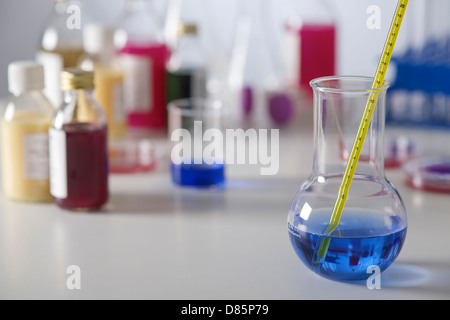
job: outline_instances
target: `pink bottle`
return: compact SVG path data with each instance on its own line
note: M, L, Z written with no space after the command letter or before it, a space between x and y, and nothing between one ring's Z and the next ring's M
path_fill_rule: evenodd
M301 88L310 90L310 81L318 77L335 75L336 35L336 27L331 24L303 24L299 31L300 43L300 47L299 84Z
M125 13L117 33L116 40L124 70L124 99L127 116L128 127L132 129L162 129L166 128L165 69L170 53L163 39L160 20L155 11L152 0L127 0Z
M285 77L292 87L297 87L306 92L312 93L309 83L313 79L324 76L331 76L336 74L336 65L337 29L331 13L332 11L323 0L310 1L298 0L289 10L285 31L285 40L284 45Z

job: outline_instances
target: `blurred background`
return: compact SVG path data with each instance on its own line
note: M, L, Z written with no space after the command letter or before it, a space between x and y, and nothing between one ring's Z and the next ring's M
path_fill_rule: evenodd
M328 0L334 19L338 25L338 39L337 70L338 74L373 75L390 23L396 3L390 0L375 1L380 8L380 29L369 29L366 24L370 14L366 10L375 2L368 0ZM50 0L7 0L0 2L0 38L2 44L0 54L0 97L5 97L7 93L7 64L16 60L33 58L40 43L40 38L47 20L53 11L54 1ZM197 14L208 22L218 33L211 36L222 45L230 50L233 41L234 31L241 4L246 1L234 0L214 0L200 1L198 6L190 5L183 9ZM82 13L82 19L91 19L113 24L118 22L124 8L125 0L83 0L84 9ZM286 9L296 6L296 0L278 0L274 1L260 0L261 4L265 3L272 19L270 28L276 38L270 43L271 50L280 55L279 41L289 14ZM165 19L166 10L169 0L154 0L161 18ZM398 47L402 46L404 35L399 40ZM187 3L197 1L182 0ZM289 12L300 15L302 12Z
M112 137L124 137L123 123L130 129L167 129L166 105L178 98L212 96L226 102L239 127L273 127L280 128L299 123L294 119L302 118L302 122L312 123L312 102L309 81L320 76L345 75L374 76L396 5L396 1L344 0L103 0L16 0L0 2L0 99L6 99L8 92L7 68L9 63L23 59L35 59L48 64L54 54L64 57L64 66L79 66L91 68L95 61L107 64L111 67L115 62L113 55L122 55L123 89L121 100L124 110L114 111L111 101L98 98L108 114L110 128L118 128ZM396 46L394 58L388 70L387 79L392 84L388 94L386 120L388 126L401 128L393 136L401 136L401 147L396 139L392 150L402 149L405 159L414 154L410 139L423 138L422 130L438 129L447 132L450 125L449 45L450 23L445 15L450 9L450 0L411 0ZM433 139L418 143L421 149L431 148L431 153L450 154L449 148L441 148L443 134L433 132ZM61 98L57 87L45 89L55 108L60 104ZM125 113L127 118L118 123L118 115ZM151 63L152 79L142 70L148 70ZM76 28L70 31L66 23L72 23ZM105 83L111 84L110 75L105 76ZM110 87L107 95L117 93ZM301 117L303 110L307 110L307 117ZM69 9L72 4L79 12Z

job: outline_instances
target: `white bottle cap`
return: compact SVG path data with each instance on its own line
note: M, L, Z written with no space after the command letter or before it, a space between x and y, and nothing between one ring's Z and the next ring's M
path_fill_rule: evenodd
M83 33L83 46L85 51L90 54L99 54L106 51L106 52L114 50L114 29L110 27L98 24L89 24L84 28Z
M44 69L42 65L36 62L32 61L18 61L9 64L8 69L8 73L9 91L12 93L19 93L27 91L39 90L43 90L45 86L44 77Z

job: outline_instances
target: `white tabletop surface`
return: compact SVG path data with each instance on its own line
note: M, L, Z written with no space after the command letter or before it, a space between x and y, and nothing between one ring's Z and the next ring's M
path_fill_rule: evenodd
M450 195L428 193L410 189L404 185L404 173L400 170L388 170L386 175L398 188L408 209L408 232L405 244L397 260L381 277L381 289L369 290L365 283L350 284L326 280L309 271L297 257L289 241L287 227L287 214L291 199L311 170L312 158L312 127L299 125L281 133L280 147L281 163L279 174L274 176L259 176L259 166L230 166L227 173L228 183L224 191L206 191L176 188L171 183L167 165L162 164L158 170L146 174L126 175L112 175L110 179L110 200L104 213L77 213L64 211L52 204L29 204L12 202L0 193L0 299L276 299L450 299ZM69 290L66 284L69 275L65 270L72 265L79 266L81 290ZM448 145L448 137L442 140L442 134L433 133Z

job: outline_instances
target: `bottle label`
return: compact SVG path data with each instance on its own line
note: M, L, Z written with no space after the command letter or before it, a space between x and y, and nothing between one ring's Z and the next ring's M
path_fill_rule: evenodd
M128 112L149 112L153 107L152 103L153 99L152 84L152 62L149 58L126 54L124 54L122 60L125 72L124 77L124 90L125 94L124 99L125 103L125 107Z
M194 71L193 75L192 84L192 89L191 96L193 97L202 98L206 98L207 96L206 85L207 79L206 71L202 69L197 69L199 70Z
M52 196L59 199L63 199L67 198L67 168L66 145L66 134L64 131L50 128L49 133L50 174L50 192Z
M126 117L124 111L123 101L124 97L123 89L123 85L124 84L120 83L119 84L115 84L112 89L113 112L113 116L115 121L119 123L123 122L124 121Z
M39 134L33 134L25 135L23 139L24 165L24 175L25 179L36 180L45 180L49 178L49 141L48 134L44 133Z
M60 74L63 69L64 65L63 57L56 53L52 53L40 51L36 55L36 61L43 65L44 69L45 88L44 92L55 108L61 104L62 100L62 92L60 88Z
M291 26L287 26L285 31L283 35L283 42L284 46L283 55L283 62L284 74L289 83L294 84L298 84L300 77L300 67L301 43L300 32L298 28Z

